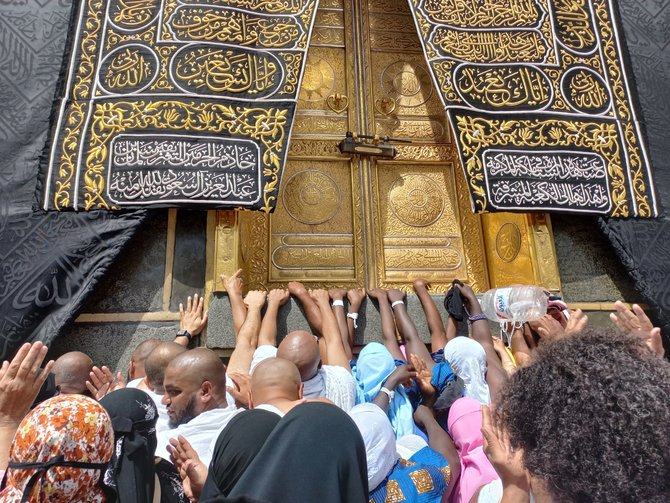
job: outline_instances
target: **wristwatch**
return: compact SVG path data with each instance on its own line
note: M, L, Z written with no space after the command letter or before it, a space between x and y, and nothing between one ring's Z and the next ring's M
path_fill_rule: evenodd
M188 330L184 329L185 330L181 330L177 333L177 337L186 337L189 341L191 340L193 336L192 335Z

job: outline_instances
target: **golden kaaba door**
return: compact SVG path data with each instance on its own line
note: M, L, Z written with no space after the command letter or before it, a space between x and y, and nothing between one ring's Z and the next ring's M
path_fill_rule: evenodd
M445 288L455 277L468 282L479 292L502 282L541 282L550 288L559 289L549 220L520 214L474 215L470 209L469 195L443 107L432 84L408 5L405 0L321 0L313 32L289 152L275 213L220 211L212 214L210 229L214 247L212 278L242 266L248 288L278 288L295 279L318 286L409 287L415 278L427 278L435 287ZM400 145L395 159L340 154L337 146L347 131L412 140ZM221 290L219 279L210 289ZM495 265L495 273L490 273L487 264Z

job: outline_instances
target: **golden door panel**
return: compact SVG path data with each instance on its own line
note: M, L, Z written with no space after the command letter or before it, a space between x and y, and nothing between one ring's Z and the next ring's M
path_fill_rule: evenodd
M407 283L420 277L439 282L457 277L463 278L467 276L457 207L452 196L455 192L454 188L451 166L437 169L431 166L411 165L378 162L376 166L374 184L377 192L375 214L379 218L375 228L378 247L382 254L380 284L397 283Z
M409 291L413 278L426 277L437 291L446 289L455 277L467 282L477 291L511 282L541 282L551 289L560 289L550 224L545 216L499 214L481 217L472 213L466 183L441 101L434 89L406 0L321 0L300 92L287 163L284 169L276 211L271 216L255 212L219 212L211 231L217 243L214 260L216 276L243 267L247 288L271 288L284 286L291 280L305 281L310 287L333 286L399 287ZM336 147L347 131L406 139L413 143L397 143L398 154L394 160L342 155Z
M360 215L360 208L353 208L351 168L349 161L292 161L288 163L282 184L280 205L270 219L270 239L271 261L269 280L273 282L282 282L297 278L319 280L346 280L351 281L355 280L354 261L355 248L354 241L355 230L359 223L354 224L353 215Z

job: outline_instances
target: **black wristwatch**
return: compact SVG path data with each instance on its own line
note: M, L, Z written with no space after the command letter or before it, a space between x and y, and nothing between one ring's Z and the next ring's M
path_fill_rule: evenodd
M177 333L177 337L186 337L189 341L191 340L193 336L192 335L188 330L184 329L185 330L181 330Z

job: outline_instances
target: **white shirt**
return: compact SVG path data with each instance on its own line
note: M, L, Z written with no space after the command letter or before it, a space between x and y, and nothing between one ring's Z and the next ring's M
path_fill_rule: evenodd
M347 413L355 404L355 395L356 383L350 370L343 367L330 365L323 365L312 379L303 382L304 386L303 391L303 398L319 398L323 397L327 398ZM277 350L274 346L266 345L262 345L257 348L254 353L251 366L251 371L264 360L268 358L276 357Z
M259 405L254 407L254 409L260 409L275 413L281 417L284 417L285 413L278 408L272 405L268 404L261 404Z
M220 433L234 416L243 411L243 409L239 409L233 404L225 408L219 408L206 411L200 414L187 423L180 425L175 428L166 430L158 434L157 439L157 443L156 456L169 460L170 458L167 447L171 438L175 438L181 435L185 437L191 445L205 465L209 466L213 454L214 446Z

